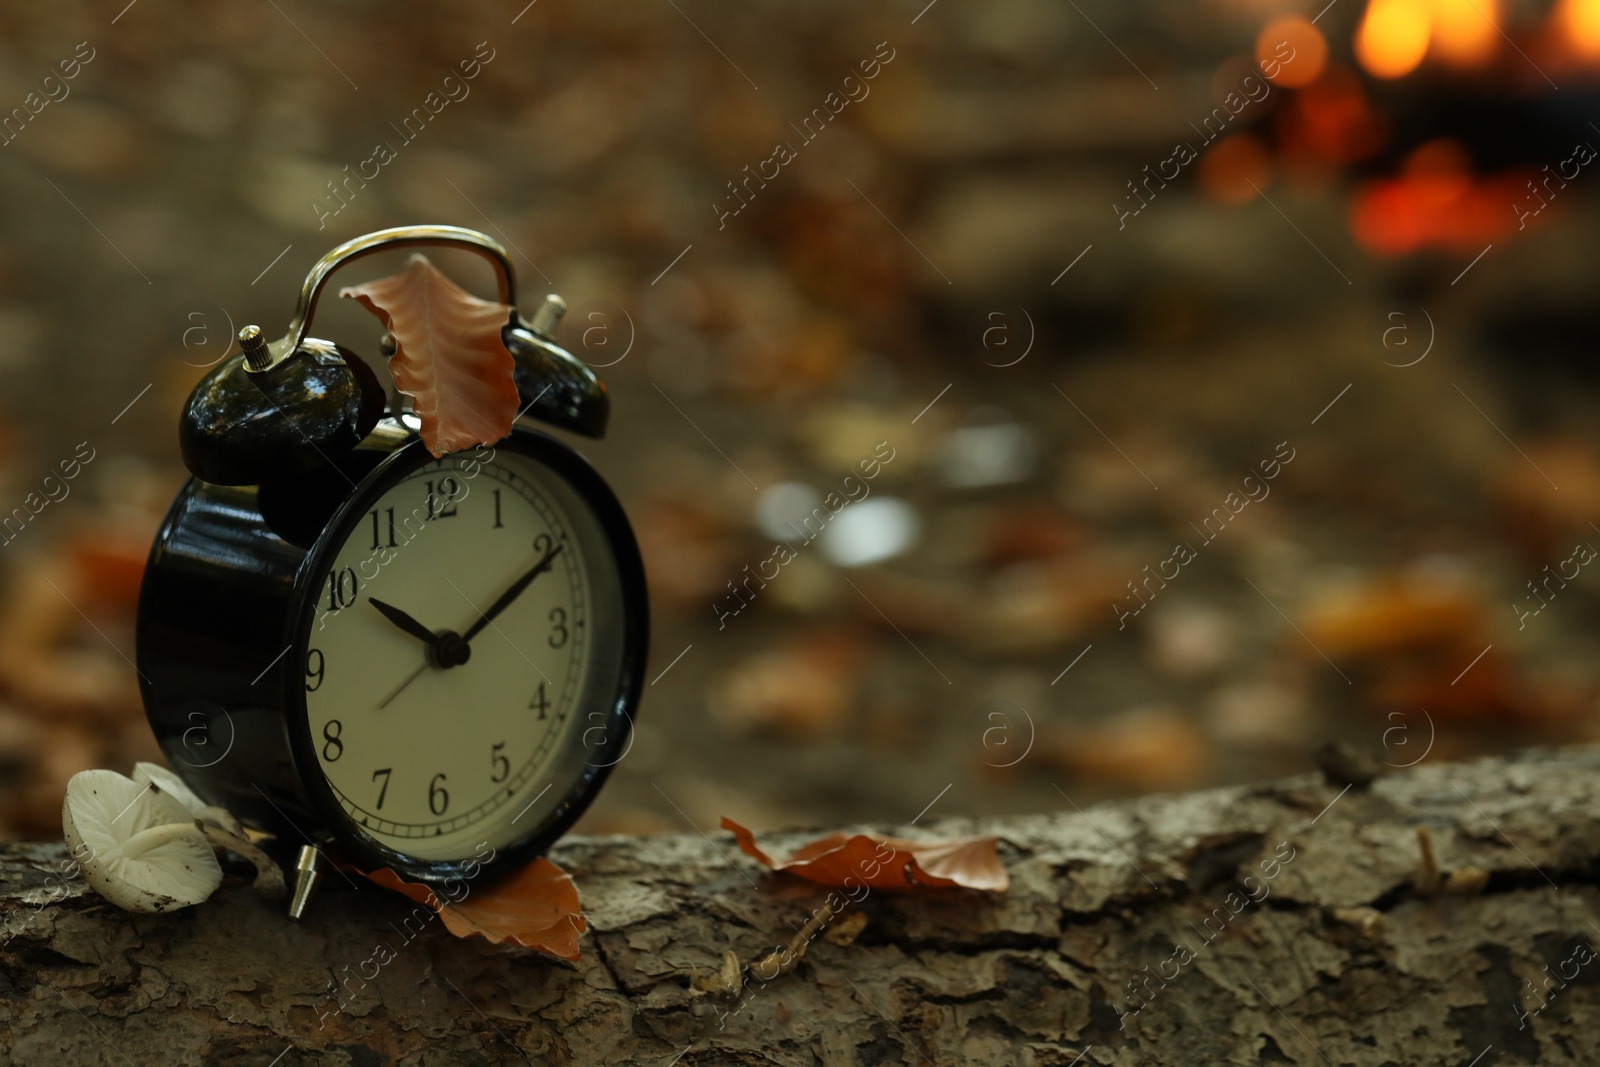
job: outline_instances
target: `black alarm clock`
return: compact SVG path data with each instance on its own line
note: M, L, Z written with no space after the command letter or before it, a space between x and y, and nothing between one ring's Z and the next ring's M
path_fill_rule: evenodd
M443 244L477 251L498 267L501 301L512 308L501 337L514 359L524 418L596 438L605 432L609 399L594 373L551 338L565 304L551 295L528 323L515 310L515 274L503 247L484 234L451 226L416 226L370 233L331 250L307 275L288 334L268 344L254 326L240 332L243 350L211 371L193 391L180 420L180 444L191 473L155 537L143 582L137 620L137 667L149 721L170 763L202 798L301 848L293 916L302 912L325 848L368 870L384 867L424 883L505 872L545 851L584 811L627 746L645 667L649 615L640 555L624 511L602 478L577 452L548 434L518 426L503 440L435 458L423 444L415 417L387 398L375 375L351 350L305 335L323 285L334 269L377 250Z

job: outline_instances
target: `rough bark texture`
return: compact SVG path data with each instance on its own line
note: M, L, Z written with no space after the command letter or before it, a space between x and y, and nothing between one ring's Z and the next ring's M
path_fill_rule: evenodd
M233 880L208 903L171 916L136 916L111 909L76 881L45 884L66 855L59 845L0 847L0 1059L9 1064L325 1064L721 1064L1236 1065L1260 1063L1386 1065L1592 1064L1600 1061L1600 964L1585 946L1600 944L1596 915L1600 749L1584 748L1414 769L1344 793L1314 777L982 823L954 820L918 828L919 836L997 833L1014 882L1009 894L906 898L874 893L856 907L868 920L856 942L840 946L819 938L794 972L746 989L743 1003L690 992L688 970L716 970L726 948L748 961L783 941L821 904L822 890L766 872L733 851L727 834L568 839L554 857L577 877L591 924L575 967L445 934L436 920L407 926L408 902L370 886L355 891L334 877L298 926ZM1457 892L1422 893L1418 827L1427 827L1439 868L1456 873ZM777 835L781 847L811 835Z

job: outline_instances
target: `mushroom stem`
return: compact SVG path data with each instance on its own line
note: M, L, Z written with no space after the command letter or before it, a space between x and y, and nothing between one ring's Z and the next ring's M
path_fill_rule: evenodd
M131 836L116 851L121 858L136 859L153 849L169 842L194 835L196 828L195 823L173 823L150 827Z

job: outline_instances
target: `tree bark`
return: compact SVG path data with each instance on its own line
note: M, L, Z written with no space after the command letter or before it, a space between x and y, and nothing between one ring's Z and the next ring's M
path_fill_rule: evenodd
M866 925L848 945L818 937L792 973L746 984L739 999L693 991L689 971L716 972L726 949L749 962L788 940L821 903L826 891L792 877L762 872L719 833L567 839L552 856L576 877L590 923L576 966L403 921L412 905L371 885L353 889L332 874L300 924L234 878L208 903L171 915L137 916L109 907L75 878L61 879L62 845L0 845L0 1062L22 1064L451 1064L464 1062L655 1065L1240 1065L1260 1063L1382 1065L1592 1064L1600 1061L1600 926L1596 922L1600 749L1585 747L1407 770L1343 792L1317 778L1140 799L1038 816L874 830L926 838L981 833L998 835L1013 885L1003 896L961 891L917 898L874 892L856 906ZM780 853L816 835L770 835ZM1418 830L1424 827L1439 870L1424 863ZM380 943L394 958L373 966Z

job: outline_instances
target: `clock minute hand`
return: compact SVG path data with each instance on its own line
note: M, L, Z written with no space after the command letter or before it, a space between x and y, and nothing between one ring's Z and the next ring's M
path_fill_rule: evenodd
M368 600L379 612L403 631L421 640L431 648L438 642L434 632L407 613L389 604L369 596Z
M538 563L519 579L498 598L462 636L463 641L469 641L491 623L493 619L509 606L540 574L550 569L556 555L561 552L562 546L558 544L551 548Z

